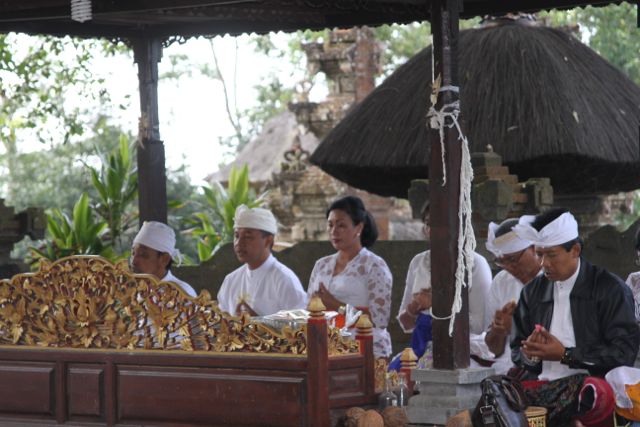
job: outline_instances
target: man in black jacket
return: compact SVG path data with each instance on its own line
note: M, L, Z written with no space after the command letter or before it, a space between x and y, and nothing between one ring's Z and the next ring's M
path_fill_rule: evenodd
M533 241L545 275L537 277L524 288L514 314L511 338L512 359L514 363L528 373L528 378L542 380L544 384L530 393L534 405L553 407L550 414L550 425L565 425L572 420L575 425L596 426L612 419L613 401L602 402L602 398L611 396L604 380L589 377L603 377L609 370L622 365L633 366L640 343L640 330L635 319L632 293L617 276L581 258L582 243L579 237L577 223L571 214L563 209L554 209L535 217L523 217L514 230L521 238Z

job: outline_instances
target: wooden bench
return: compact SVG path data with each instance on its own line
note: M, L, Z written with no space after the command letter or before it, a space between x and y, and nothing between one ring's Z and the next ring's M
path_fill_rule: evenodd
M125 262L114 265L100 257L73 256L52 263L42 262L39 272L15 275L12 279L0 281L0 426L88 425L129 426L329 426L332 414L353 406L368 406L376 403L374 363L370 323L364 318L359 323L357 341L345 339L334 329L328 328L318 299L310 303L311 317L306 325L296 329L285 327L280 332L246 317L229 317L221 313L206 291L193 300L172 283L158 282L151 276L131 274Z

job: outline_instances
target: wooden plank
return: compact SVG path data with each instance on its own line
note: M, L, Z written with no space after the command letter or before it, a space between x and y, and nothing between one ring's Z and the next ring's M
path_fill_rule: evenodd
M105 366L98 364L82 364L74 363L68 365L66 378L67 390L67 413L70 420L75 421L104 421L104 416L105 396L104 392L105 388L104 376Z
M230 370L226 372L217 370L126 365L119 365L117 369L118 423L148 424L161 421L176 423L210 424L214 420L217 425L276 426L298 426L303 425L306 382L303 377L297 377L278 371L261 371Z
M55 363L42 362L38 363L0 360L0 407L0 415L28 414L46 418L54 423L55 417L56 367Z

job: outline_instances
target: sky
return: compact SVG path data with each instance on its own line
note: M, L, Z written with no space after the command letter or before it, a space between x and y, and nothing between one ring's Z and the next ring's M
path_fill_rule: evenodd
M166 163L168 168L176 168L183 164L187 165L193 184L202 185L205 177L218 169L221 162L231 160L229 149L219 146L218 137L232 135L233 129L227 118L222 83L202 75L193 66L186 69L193 71L192 75L185 75L177 80L171 79L161 81L158 88L160 128L160 135L165 144ZM238 37L237 73L237 103L240 110L256 105L254 86L260 84L261 79L271 73L277 74L285 84L293 86L302 74L292 75L293 67L285 61L271 58L255 53L249 43L249 36ZM99 69L109 70L108 85L114 105L125 101L128 93L130 106L125 110L113 111L115 122L136 135L139 113L137 69L130 58L95 59ZM161 75L172 69L170 59L171 55L187 55L189 63L198 64L210 63L213 68L213 57L209 39L192 39L183 45L175 44L164 50L159 69ZM228 82L233 79L236 52L234 39L229 37L213 39L222 74ZM285 42L285 35L279 34L273 37L281 44Z
M220 81L202 75L199 71L200 65L207 64L214 68L211 41L202 37L190 39L184 44L175 43L164 49L158 73L162 76L173 69L171 58L177 55L186 57L179 67L185 73L178 79L161 79L158 86L158 102L160 125L160 136L165 145L166 167L172 170L186 164L193 185L205 185L204 177L218 170L222 162L227 163L233 159L231 148L220 146L218 138L233 135L233 129L227 117L223 87ZM230 83L235 72L237 81L236 94L229 88L231 103L235 98L239 111L256 106L256 92L254 88L271 73L277 76L284 85L293 87L303 76L304 64L296 68L286 60L269 57L255 52L251 40L251 36L245 35L238 37L217 37L212 39L223 77ZM137 65L133 63L132 55L122 55L106 57L100 52L96 52L91 65L96 80L101 77L105 78L107 90L114 108L105 112L111 116L110 122L137 136L140 112L137 71ZM76 89L68 88L65 107L71 108L79 106L88 109L87 122L94 120L101 107L97 103L93 104ZM24 152L49 148L37 139L34 132L26 130L20 137L19 147ZM29 36L15 35L16 51L26 53L26 47L34 43ZM277 46L285 47L290 35L279 33L270 35L272 40ZM74 60L70 52L62 52L68 56L65 60ZM0 72L0 80L7 77ZM52 127L54 135L60 134ZM87 138L86 134L76 138ZM325 95L320 90L320 98ZM116 108L122 104L124 109Z

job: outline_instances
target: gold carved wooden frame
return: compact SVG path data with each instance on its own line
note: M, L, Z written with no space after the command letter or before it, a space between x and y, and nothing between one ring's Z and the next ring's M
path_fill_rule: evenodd
M154 276L131 273L125 261L114 264L101 257L77 255L50 262L42 260L38 272L21 274L0 281L0 345L96 349L207 351L216 352L277 353L299 355L306 355L306 325L296 328L286 326L279 332L260 323L254 322L248 316L234 317L220 311L216 302L205 289L195 298L189 297L174 283L158 281ZM343 338L337 329L329 328L328 345L329 356L359 352L357 341Z

